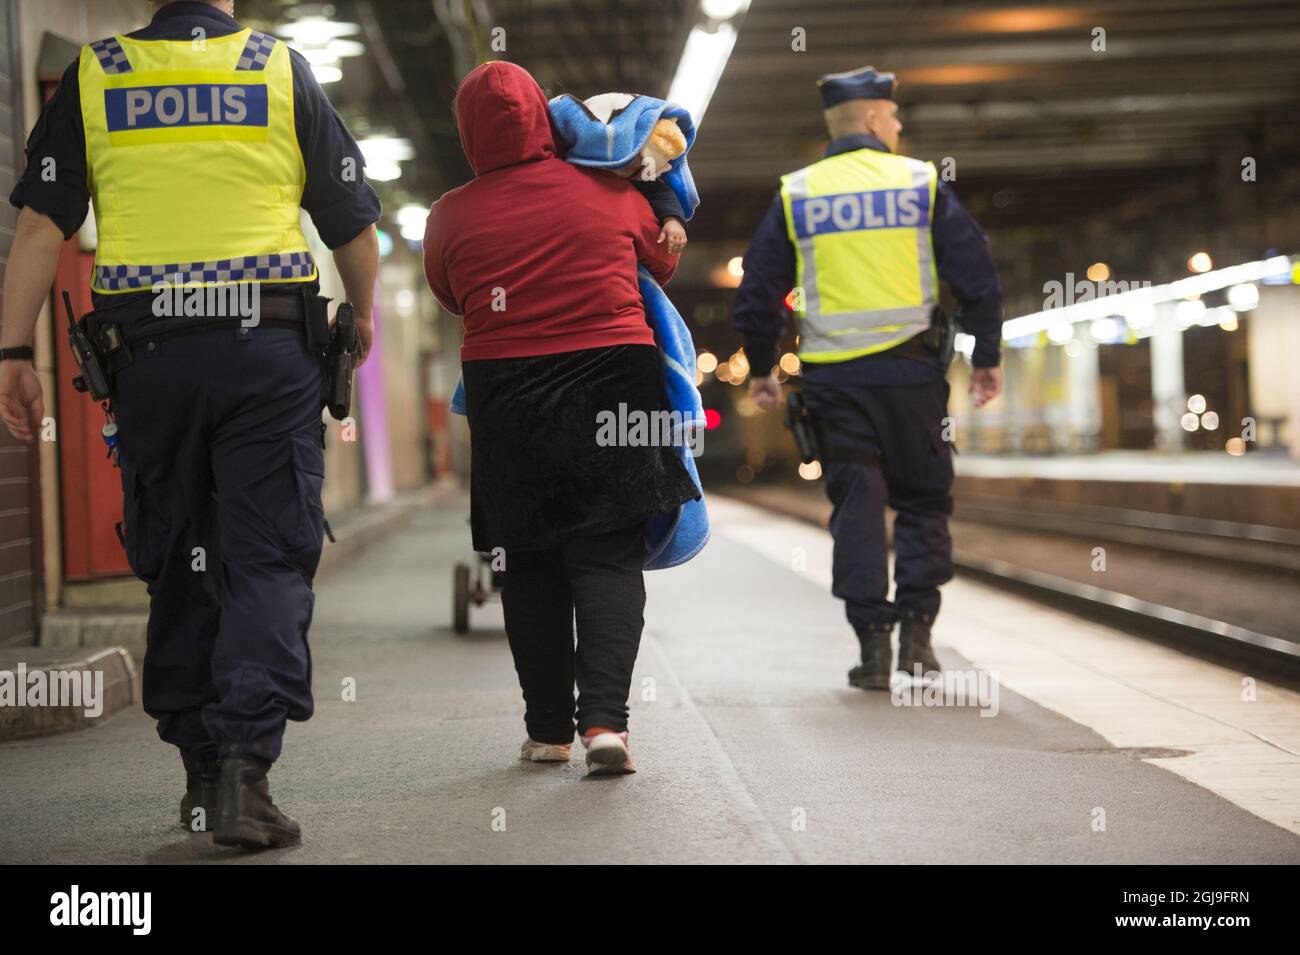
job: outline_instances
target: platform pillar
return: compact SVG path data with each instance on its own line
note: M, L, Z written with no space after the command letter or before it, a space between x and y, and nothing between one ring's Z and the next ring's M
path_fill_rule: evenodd
M1184 445L1184 432L1180 423L1186 398L1184 377L1182 332L1175 319L1175 302L1157 304L1153 335L1150 339L1151 379L1156 449L1163 451L1180 451Z
M1101 425L1101 409L1099 348L1094 341L1079 341L1075 339L1080 348L1069 350L1077 353L1071 354L1063 348L1066 402L1070 449L1076 451L1090 451L1099 449Z
M1297 358L1300 354L1300 286L1289 285L1277 286L1261 285L1259 304L1247 318L1250 414L1256 421L1255 438L1262 444L1282 443L1286 445L1292 458L1300 460L1300 376L1297 372ZM1228 422L1231 429L1237 431L1240 422ZM1276 434L1280 424L1282 434Z

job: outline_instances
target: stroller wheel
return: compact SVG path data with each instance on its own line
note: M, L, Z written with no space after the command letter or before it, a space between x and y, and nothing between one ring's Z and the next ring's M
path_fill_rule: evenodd
M467 564L457 563L454 568L453 587L453 629L458 634L468 633L469 628L470 576L471 569Z

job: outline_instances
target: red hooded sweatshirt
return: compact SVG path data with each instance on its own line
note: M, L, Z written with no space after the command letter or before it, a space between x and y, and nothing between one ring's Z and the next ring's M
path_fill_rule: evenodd
M461 360L531 356L629 344L654 345L637 285L637 263L642 262L661 284L670 280L677 262L657 240L661 227L645 199L629 181L609 172L578 167L558 158L545 96L528 72L516 65L498 60L478 66L464 78L457 95L456 111L463 148L477 178L443 195L432 207L425 234L424 258L427 281L440 304L463 318L465 332Z

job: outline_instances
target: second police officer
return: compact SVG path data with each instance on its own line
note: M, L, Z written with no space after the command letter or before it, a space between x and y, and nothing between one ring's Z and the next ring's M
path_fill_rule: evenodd
M326 319L316 266L299 219L304 208L333 257L356 315L361 359L370 347L372 298L378 263L378 197L364 181L362 153L300 55L270 36L242 27L225 1L157 3L149 27L89 44L64 76L27 143L28 167L10 199L21 210L7 278L0 358L0 413L14 434L29 441L42 413L41 387L30 362L36 316L49 294L61 245L80 229L93 200L99 241L92 283L98 340L116 374L112 389L125 508L124 543L132 570L149 584L150 608L143 679L144 706L163 740L178 747L187 778L180 822L193 830L204 815L217 843L257 849L298 843L300 826L271 801L266 774L280 754L286 720L307 720L313 712L308 634L313 608L312 582L322 548L322 369L319 354ZM188 289L239 286L256 306L251 316L207 309L180 322L158 318L156 284Z
M793 287L803 396L814 425L832 507L833 594L845 601L847 617L860 642L861 662L848 672L851 686L884 690L890 686L893 628L900 623L898 670L911 674L938 671L930 634L940 603L939 586L951 578L952 452L944 431L948 394L942 323L935 332L940 278L949 284L958 302L956 320L975 340L970 390L977 408L1000 393L1001 289L984 234L929 163L897 154L900 131L893 75L868 68L824 77L818 83L830 140L822 160L782 177L781 185L744 258L744 274L733 308L733 324L742 335L751 371L750 395L766 410L780 402L782 392L774 367L786 320L785 299ZM890 601L885 505L894 508L895 594Z

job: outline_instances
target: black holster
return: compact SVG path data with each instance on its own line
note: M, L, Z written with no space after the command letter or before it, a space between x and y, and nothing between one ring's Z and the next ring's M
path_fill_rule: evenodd
M809 464L819 457L819 444L817 430L803 395L799 390L791 390L787 396L786 402L785 425L792 431L802 463Z
M360 352L360 339L356 329L353 306L346 302L340 304L336 311L336 319L324 358L322 403L336 420L343 421L350 415L353 376L357 358Z
M63 298L69 325L69 342L81 372L72 380L75 390L88 394L96 401L104 401L111 396L114 371L131 361L129 350L115 327L97 319L93 311L78 320L75 316L69 294L65 289Z
M302 298L306 342L310 352L323 357L327 353L331 340L328 312L328 306L330 299L317 295L304 294Z
M934 350L945 368L950 364L954 354L956 327L955 321L944 312L942 308L936 305L931 311L931 327L922 334L927 345Z

